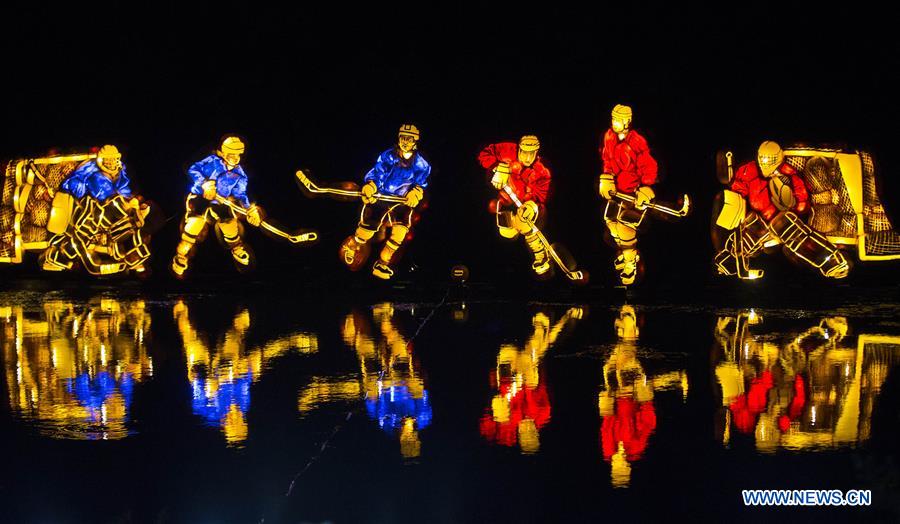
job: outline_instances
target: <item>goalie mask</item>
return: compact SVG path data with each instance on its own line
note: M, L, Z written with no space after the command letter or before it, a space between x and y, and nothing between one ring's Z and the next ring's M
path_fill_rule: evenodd
M99 151L96 160L98 166L101 171L113 177L117 176L122 166L120 153L116 147L112 145L103 145Z
M759 146L758 153L758 162L762 175L766 177L771 177L784 160L784 154L782 149L776 142L770 141L765 141Z
M529 167L536 161L540 143L537 137L533 135L526 135L521 138L518 144L518 150L517 155L518 159L524 166Z

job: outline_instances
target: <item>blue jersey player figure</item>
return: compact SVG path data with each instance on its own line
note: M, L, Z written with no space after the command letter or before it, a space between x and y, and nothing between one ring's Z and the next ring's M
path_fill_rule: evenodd
M84 161L63 180L54 196L48 229L54 235L43 257L43 269L50 271L70 270L77 259L90 274L106 275L130 271L142 274L146 269L144 265L150 254L142 228L150 206L133 195L126 169L117 146L103 145L94 157Z
M397 144L379 155L375 165L364 177L365 182L360 191L363 204L357 230L343 242L340 251L341 260L352 270L357 270L364 264L369 250L367 244L383 226L389 229L389 235L378 258L373 266L373 275L381 279L389 279L395 274L391 266L395 260L397 251L407 238L412 226L413 211L422 201L432 167L416 149L421 134L415 125L404 124L399 131ZM389 202L382 198L386 196L403 198L402 202Z
M204 239L208 225L213 224L217 233L231 254L238 268L243 269L250 267L253 259L251 252L243 243L241 225L238 220L238 215L245 216L248 223L258 227L262 220L261 209L250 202L246 192L248 179L239 163L246 147L238 136L226 136L216 152L195 163L188 170L189 182L189 193L186 200L186 211L182 224L182 235L170 267L177 277L182 277L186 271L196 243Z

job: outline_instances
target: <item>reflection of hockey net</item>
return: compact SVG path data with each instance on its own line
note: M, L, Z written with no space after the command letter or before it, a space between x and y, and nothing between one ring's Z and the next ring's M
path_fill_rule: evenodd
M23 251L46 249L51 236L46 228L50 217L51 205L56 191L68 175L83 161L93 155L73 155L64 157L14 160L7 164L3 184L2 200L0 200L0 262L13 263L21 263Z
M810 227L824 234L835 244L857 245L860 260L879 260L900 258L900 235L893 228L877 193L874 164L870 155L864 152L845 153L833 150L790 149L785 152L787 162L798 170L807 187L812 205L812 211L809 221Z

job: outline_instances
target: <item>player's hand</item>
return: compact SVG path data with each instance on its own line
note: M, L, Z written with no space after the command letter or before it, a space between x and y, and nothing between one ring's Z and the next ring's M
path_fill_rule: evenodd
M605 173L600 175L598 191L601 197L607 200L611 200L616 189L614 178L612 174Z
M635 208L639 210L645 209L650 202L655 198L655 194L653 190L648 186L641 186L636 190L635 197Z
M210 200L215 199L217 192L216 182L213 180L206 180L201 186L202 191L202 195L205 199Z
M505 163L500 163L494 168L491 183L496 189L500 190L508 184L510 169L509 164Z
M377 185L372 181L368 181L361 189L361 198L364 204L374 204L377 200L374 196L377 192Z
M518 208L517 215L524 221L530 224L533 224L537 218L539 210L539 206L533 201L526 201L522 206Z
M257 205L253 204L247 209L247 213L246 217L249 224L255 227L259 226L262 220L261 213L261 209Z
M406 197L405 205L413 208L417 206L421 201L424 195L424 190L419 186L415 186L407 192Z

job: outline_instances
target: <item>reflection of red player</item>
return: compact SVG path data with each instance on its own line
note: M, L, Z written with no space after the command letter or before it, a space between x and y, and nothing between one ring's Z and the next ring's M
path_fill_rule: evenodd
M624 452L626 461L631 462L640 458L647 447L649 438L656 428L656 415L652 400L641 402L629 397L615 398L613 413L608 416L604 416L601 427L601 441L604 460L611 461L617 453Z
M648 377L637 357L637 342L639 338L639 324L636 310L631 305L623 305L614 323L618 339L603 368L604 387L599 396L598 406L602 421L600 435L603 457L611 466L611 479L613 487L625 487L630 483L631 463L641 458L657 425L657 420L653 401L655 392L679 388L686 397L688 387L686 374L681 370Z
M768 400L769 392L774 386L771 370L765 370L758 377L751 379L748 392L737 397L728 405L732 414L735 425L740 432L747 434L753 433L757 425L758 416L768 409ZM791 401L787 409L787 413L778 416L778 427L783 432L787 432L791 421L798 420L806 403L806 386L802 375L795 375L793 382Z
M491 201L491 211L496 213L499 232L505 238L514 238L521 234L534 255L533 270L540 275L545 274L550 268L550 261L545 247L535 227L536 221L544 219L546 202L550 188L551 174L538 155L540 145L537 137L530 135L521 138L518 144L511 142L492 144L483 149L479 155L478 160L483 167L492 171L493 175L490 183L499 190L497 201ZM512 199L504 190L507 185L523 204L518 209Z
M532 319L533 333L522 347L511 344L503 344L498 355L496 370L491 373L491 387L496 391L489 408L482 417L479 425L482 436L490 442L512 447L518 445L523 453L536 453L540 446L539 432L551 419L551 407L541 363L543 356L552 346L569 321L581 319L584 311L573 306L559 320L552 324L548 315L541 311L536 312Z
M529 439L532 435L536 438L537 433L549 422L551 415L551 406L543 380L535 388L526 384L520 389L516 388L514 377L502 377L498 388L500 397L508 397L508 404L499 410L496 401L492 403L492 413L485 413L480 420L480 434L488 440L504 446L512 447L517 445L522 433L523 443L523 451L529 451Z
M809 210L809 196L807 188L795 169L786 162L784 152L776 142L766 141L759 146L757 159L739 167L724 194L724 207L716 222L718 226L733 230L714 260L719 274L748 279L761 278L763 271L749 268L749 260L761 252L764 247L783 244L785 254L818 269L826 277L838 279L847 276L849 266L843 254L822 234L814 230L801 218Z

